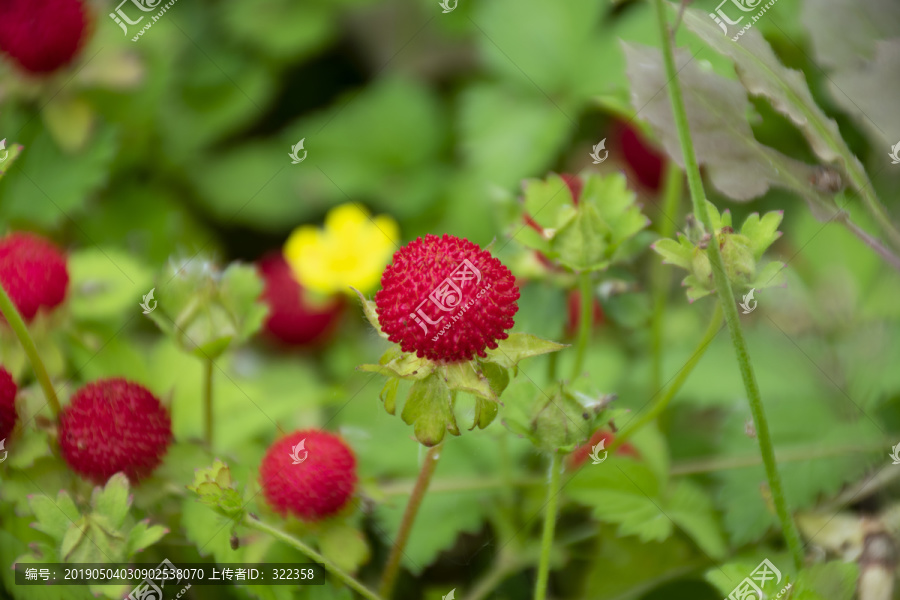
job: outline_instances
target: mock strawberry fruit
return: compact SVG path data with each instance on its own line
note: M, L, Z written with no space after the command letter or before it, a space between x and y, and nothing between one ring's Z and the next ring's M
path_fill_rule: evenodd
M15 404L15 400L17 392L17 386L9 372L0 366L0 440L4 440L9 437L15 426L17 419L17 413Z
M63 458L74 471L96 483L103 483L116 472L124 472L133 483L148 476L161 462L172 440L172 432L169 414L158 398L143 386L121 378L99 379L84 386L75 393L60 415L59 444Z
M88 14L83 0L3 0L0 4L0 50L11 57L22 69L35 74L46 74L68 64L74 59L87 37Z
M257 267L266 284L261 298L270 309L265 323L265 330L272 337L286 344L299 346L310 345L324 341L333 330L343 308L343 297L331 298L321 305L312 304L307 299L307 292L294 277L291 268L279 252L264 256L259 262Z
M356 460L352 451L340 437L325 431L310 429L294 432L274 442L264 457L260 469L260 482L269 505L282 516L290 514L304 521L312 522L321 520L337 513L346 506L353 494L357 481Z
M618 130L619 143L624 159L641 184L655 191L659 189L661 180L664 161L663 155L641 137L639 132L627 125L619 125Z
M470 360L476 355L486 357L485 348L497 348L497 341L508 338L506 331L513 326L519 295L514 276L498 259L468 240L447 235L440 237L429 234L410 243L397 251L382 276L382 289L375 294L375 301L380 325L390 341L400 344L402 350L435 361L454 362Z
M588 442L574 450L566 459L566 468L570 470L576 469L586 462L592 451L594 446L603 442L605 447L612 443L615 438L614 434L610 432L601 430L597 430ZM626 442L619 446L615 453L625 456L629 456L637 459L639 455L632 445Z
M65 257L57 247L42 237L30 233L16 232L8 235L0 240L0 282L24 319L28 321L32 320L40 308L51 309L62 303L65 297L69 279Z

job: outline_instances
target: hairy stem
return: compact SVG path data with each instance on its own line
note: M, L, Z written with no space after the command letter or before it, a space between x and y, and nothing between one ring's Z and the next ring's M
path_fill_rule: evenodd
M214 365L212 360L207 356L204 360L204 438L208 447L212 450L213 440L213 394L212 390L213 384L213 373Z
M547 502L545 508L540 558L538 568L537 580L534 596L535 600L544 600L546 596L549 573L549 562L554 534L557 513L560 476L561 458L560 453L553 453L551 457L549 480L547 488Z
M709 243L707 252L712 269L716 289L729 331L757 432L757 436L771 494L786 542L797 569L802 566L803 553L798 531L787 506L781 478L777 466L769 427L744 336L742 331L731 285L726 274L718 243ZM653 0L658 23L664 61L667 75L669 95L683 157L695 217L711 235L715 236L708 210L700 172L693 146L685 107L679 83L665 12L663 0Z
M665 304L669 291L670 277L668 268L660 262L654 262L652 275L653 289L653 301L654 305L651 326L651 347L653 371L652 390L658 390L662 383L662 345ZM674 219L681 199L683 180L680 169L674 161L668 161L664 178L664 199L662 211L663 216L659 221L658 232L661 238L668 238L672 237L675 227Z
M900 272L900 258L877 239L866 232L850 219L850 217L847 213L842 211L834 219L843 224L847 229L884 259L889 264Z
M28 358L36 377L55 416L59 416L61 409L56 393L45 366L29 333L26 325L19 312L0 283L0 312L6 320L21 344Z
M268 534L285 543L295 548L323 567L352 589L368 600L382 600L377 594L370 590L327 558L297 538L273 526L263 522L252 516L246 516L243 523L249 527Z
M400 527L383 574L379 593L386 598L390 598L400 567L401 559L419 509L437 465L442 447L442 443L430 448L427 453L401 521Z
M581 373L593 323L593 292L591 278L591 273L588 271L583 271L578 275L580 303L580 317L577 342L576 357L572 374L572 379L577 378Z
M665 409L671 400L677 393L688 378L705 353L712 341L720 330L723 314L720 304L717 302L707 328L701 340L689 359L669 385L657 402L632 425L631 424L618 433L607 449L611 453L643 427L657 418Z

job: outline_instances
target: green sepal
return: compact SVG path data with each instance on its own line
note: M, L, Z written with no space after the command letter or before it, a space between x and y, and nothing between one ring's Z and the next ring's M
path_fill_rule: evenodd
M446 431L450 431L453 435L460 435L453 410L454 398L447 384L439 374L433 374L414 383L406 400L401 416L404 422L414 426L415 435L419 442L428 447L436 445L442 441Z
M263 289L262 281L253 266L232 263L222 272L208 260L194 259L181 264L172 264L172 273L166 273L155 289L162 290L156 308L147 315L152 320L185 351L201 358L216 359L233 344L242 343L260 329L267 314L267 306L259 300Z
M371 364L358 365L357 370L376 373L390 377L415 380L420 380L429 376L435 370L435 363L425 358L418 358L415 354L401 352L398 345L393 345L383 354L377 365Z
M381 392L380 397L383 403L385 409L389 414L394 415L396 410L396 398L400 380L392 376L385 384Z
M388 335L384 333L379 322L377 312L377 307L375 302L366 298L358 289L350 287L356 293L360 300L365 315L368 321L380 336L385 339L388 339Z
M543 451L569 453L589 439L601 421L605 421L605 411L612 398L608 396L597 398L572 390L561 384L554 389L552 396L540 390L530 403L518 403L504 406L503 424L513 433L527 438L537 447Z
M523 359L565 349L568 345L546 340L531 334L519 333L511 333L506 340L498 340L498 348L486 350L487 360L505 368L513 368Z
M200 502L215 509L226 516L235 517L243 514L243 502L240 494L234 487L229 467L217 458L210 467L195 470L194 484L185 487L199 495Z
M466 392L480 398L495 402L499 400L487 377L478 369L479 365L476 361L463 361L439 366L439 372L450 390Z
M738 294L752 288L757 289L778 285L782 282L781 275L782 263L770 263L761 269L759 263L764 252L782 234L776 230L784 217L781 211L768 212L761 217L756 212L747 217L738 233L732 228L732 216L727 210L720 214L713 203L707 201L706 206L715 235L705 235L701 226L692 220L688 225L688 236L678 235L676 240L661 238L650 247L661 256L665 264L672 264L690 272L682 282L688 298L691 302L715 292L712 268L707 252L708 244L718 243L727 276Z

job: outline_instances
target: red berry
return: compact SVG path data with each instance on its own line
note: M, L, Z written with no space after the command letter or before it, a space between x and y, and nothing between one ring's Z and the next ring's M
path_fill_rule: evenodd
M76 392L60 415L59 444L63 458L73 470L96 483L103 483L116 472L124 472L134 483L146 477L160 464L172 440L171 421L167 410L149 390L140 385L121 378L100 379L86 385Z
M280 253L272 253L262 258L257 265L266 285L261 298L270 308L264 328L269 335L286 344L295 345L308 345L323 341L333 331L343 307L343 303L340 297L331 299L321 306L311 305L304 297L306 292L294 277L288 264Z
M88 21L86 8L81 0L3 0L0 4L0 50L7 54L24 70L37 74L49 73L71 62L85 41Z
M17 387L10 373L0 366L0 441L5 440L12 432L15 426L17 419L17 413L15 404L15 400L17 392Z
M271 445L263 459L260 469L260 480L265 497L274 510L283 516L289 513L305 521L318 521L335 514L345 507L353 494L357 480L355 455L340 437L328 432L310 429L294 432L278 440ZM302 442L304 447L295 449ZM294 456L302 462L297 463Z
M618 133L620 145L624 159L641 184L655 191L659 189L664 161L664 156L650 144L642 138L636 130L626 125L620 125Z
M0 282L24 319L30 322L41 307L52 309L64 300L69 279L66 264L66 258L57 247L42 237L30 233L14 232L0 239Z
M410 243L397 251L382 276L382 289L376 293L375 298L380 325L390 341L400 344L402 350L435 361L458 362L486 356L485 348L497 348L497 341L509 337L505 330L513 326L519 295L514 276L498 259L468 240L447 235L440 237L429 234Z
M616 439L613 433L601 430L597 430L592 436L589 442L575 449L566 459L566 466L568 470L576 469L584 463L592 452L593 446L603 441L606 448ZM616 453L621 455L639 458L639 455L632 445L626 442L617 448Z

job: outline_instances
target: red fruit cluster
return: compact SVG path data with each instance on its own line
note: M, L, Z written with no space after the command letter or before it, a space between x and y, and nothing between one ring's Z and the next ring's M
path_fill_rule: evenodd
M593 447L603 441L605 447L609 447L615 438L614 434L610 432L601 430L597 430L592 436L589 442L575 449L566 459L566 467L570 470L576 469L582 465L588 458L592 451ZM632 445L626 442L617 448L616 453L620 455L639 458L639 455Z
M4 440L9 437L15 426L17 419L17 413L15 404L15 400L17 392L17 387L10 373L0 366L0 440Z
M172 440L171 422L168 412L157 397L144 387L121 378L100 379L86 385L76 392L60 415L59 444L63 458L74 471L96 483L103 483L116 472L124 472L133 483L146 477L160 464Z
M88 19L86 7L81 0L3 0L0 4L0 51L8 55L24 70L37 74L49 73L69 63L73 60L86 38Z
M52 309L64 301L69 280L65 257L57 247L42 237L30 233L14 232L0 239L0 282L24 319L28 321L32 320L40 308Z
M375 301L380 325L390 341L400 344L402 350L435 361L458 362L486 356L485 348L497 348L497 341L508 338L506 331L513 326L519 295L514 276L498 259L468 240L444 234L443 238L431 235L415 240L397 251L382 276L382 289L375 294Z
M289 513L305 521L315 522L333 515L346 506L353 494L357 482L356 459L351 449L338 436L324 431L311 429L294 432L278 440L268 449L260 467L260 480L265 497L272 508L284 517ZM294 449L303 441L303 448Z
M289 265L280 253L273 253L262 258L258 263L257 268L264 281L265 287L261 298L270 309L265 323L265 330L272 337L286 344L293 345L311 345L324 340L333 330L343 307L342 298L331 299L324 306L312 306L305 298L305 290L294 277Z

